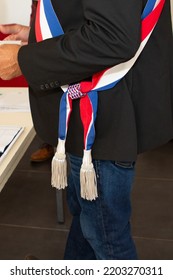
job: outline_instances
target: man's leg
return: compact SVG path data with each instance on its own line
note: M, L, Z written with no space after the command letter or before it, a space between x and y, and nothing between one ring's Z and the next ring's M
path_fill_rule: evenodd
M74 156L70 155L71 172L70 177L73 178L73 185L68 185L67 192L75 193L75 201L81 206L76 218L80 221L81 235L90 245L93 249L97 259L135 259L137 258L135 246L131 236L130 225L131 207L130 198L134 175L134 164L129 162L121 163L123 162L103 161L94 161L97 176L98 186L98 193L99 197L94 201L89 201L85 200L80 197L80 181L79 176L82 159ZM69 208L72 205L70 196L68 194ZM77 247L79 244L77 236L75 242ZM85 249L80 246L80 250L85 251ZM70 233L72 239L75 234ZM73 226L72 231L74 232ZM77 231L76 233L78 237Z
M80 220L81 208L77 198L72 173L68 176L68 185L66 193L67 195L67 200L70 211L73 216L72 222L69 233L67 241L65 250L64 259L69 260L87 260L96 259L94 252L86 238L84 238L81 228L80 224Z

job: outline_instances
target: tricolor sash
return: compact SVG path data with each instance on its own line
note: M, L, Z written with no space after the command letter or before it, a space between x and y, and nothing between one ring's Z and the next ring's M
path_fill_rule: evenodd
M144 48L150 37L158 21L166 0L148 0L141 16L141 43L134 57L127 61L119 64L93 75L91 81L83 81L77 84L61 86L63 93L60 103L59 118L59 136L57 150L52 161L52 186L61 189L67 187L66 157L65 152L65 144L67 133L69 120L72 109L72 100L80 97L80 115L84 130L84 155L80 173L81 193L81 197L88 200L92 200L96 199L98 195L97 190L97 182L95 172L92 161L91 152L95 137L95 122L97 113L98 97L98 92L112 88L122 79L133 66ZM39 0L37 8L35 30L36 34L36 38L38 42L52 37L59 36L64 34L62 27L52 6L51 0Z

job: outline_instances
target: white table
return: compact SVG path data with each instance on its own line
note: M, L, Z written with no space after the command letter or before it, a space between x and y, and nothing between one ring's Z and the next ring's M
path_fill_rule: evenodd
M16 167L22 157L36 134L34 129L30 111L18 111L20 112L14 111L5 111L0 109L0 125L14 125L24 127L24 130L13 145L4 158L0 163L0 191L2 190L4 186ZM12 95L15 91L19 90L18 88L5 88L5 90L6 91L9 91L9 97L10 99ZM20 88L20 90L25 97L27 103L28 95L28 89L26 88ZM2 91L1 90L5 91L2 89L0 89L0 93Z
M30 111L5 111L0 108L0 125L14 125L24 127L23 131L6 155L0 164L0 191L2 190L9 178L12 174L27 149L31 143L33 139L36 134L34 129ZM9 98L11 99L14 92L14 95L19 92L22 96L21 97L22 103L24 106L28 103L28 88L0 88L0 94L4 92L5 94L9 92ZM57 211L57 216L59 224L64 222L64 216L62 191L56 191ZM16 102L11 102L14 106ZM9 104L10 102L12 100L9 100ZM15 97L18 98L18 96ZM25 103L26 100L26 104Z

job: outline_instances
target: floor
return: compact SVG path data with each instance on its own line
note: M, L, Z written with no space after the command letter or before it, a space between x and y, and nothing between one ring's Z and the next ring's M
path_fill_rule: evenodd
M71 216L65 203L65 192L63 193L64 201L65 222L62 224L57 221L56 193L54 188L49 187L50 183L50 160L43 163L30 164L30 154L38 148L40 144L40 140L36 137L30 146L8 182L0 194L0 260L15 260L24 259L27 254L32 254L43 260L51 260L62 259L67 236L71 220ZM136 167L137 175L134 184L132 196L132 205L133 209L132 220L132 227L133 235L137 248L139 259L146 260L173 260L173 151L173 141L153 151L145 153L139 156Z

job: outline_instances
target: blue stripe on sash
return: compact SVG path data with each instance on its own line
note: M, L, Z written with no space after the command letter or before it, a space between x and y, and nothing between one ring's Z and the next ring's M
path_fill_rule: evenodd
M122 78L120 79L115 81L102 87L98 88L97 87L97 91L102 91L110 89L114 87Z
M150 14L150 13L153 9L154 6L156 2L156 0L148 0L142 14L141 19L143 19Z
M60 117L59 122L59 137L61 140L65 140L66 136L66 120L67 116L66 105L67 103L66 98L67 92L65 92L62 96L60 101L59 116Z
M47 20L52 36L53 37L54 37L64 34L64 32L61 25L55 12L53 8L52 4L50 0L43 0L44 9Z

